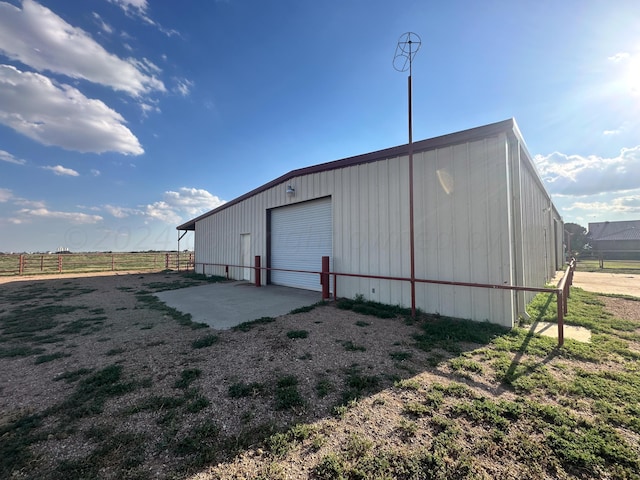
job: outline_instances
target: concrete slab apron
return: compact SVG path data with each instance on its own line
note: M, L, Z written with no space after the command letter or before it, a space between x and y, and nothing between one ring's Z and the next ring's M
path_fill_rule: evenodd
M244 282L224 282L155 293L156 297L167 305L183 313L190 313L193 321L205 323L214 329L225 330L244 322L263 317L277 317L288 313L294 309L314 304L322 300L320 292L271 285L260 287Z

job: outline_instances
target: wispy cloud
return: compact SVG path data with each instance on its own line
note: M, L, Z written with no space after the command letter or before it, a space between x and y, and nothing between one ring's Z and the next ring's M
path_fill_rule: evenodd
M123 117L99 100L88 98L75 88L64 84L58 85L39 73L23 72L12 66L0 64L0 122L29 137L45 145L55 145L70 150L85 152L101 153L109 151L137 155L144 153L139 141L125 125Z
M2 161L19 165L24 165L26 164L26 160L16 158L11 154L10 153L3 150L0 150L0 161Z
M192 81L185 79L177 79L175 80L176 82L175 91L181 95L185 97L189 95L194 84Z
M19 61L41 72L47 71L107 86L115 90L123 91L135 97L154 91L165 91L164 84L147 70L142 70L140 61L121 59L107 51L80 28L74 27L50 10L32 0L23 0L21 9L5 2L0 2L0 51L10 59ZM147 2L124 2L134 4Z
M45 166L40 168L44 168L43 169L52 171L55 175L62 176L79 176L78 172L72 169L64 167L60 165L55 165L57 166Z
M567 211L584 210L592 214L602 214L607 215L621 213L625 213L640 214L640 193L632 195L627 195L612 199L611 201L603 202L598 201L588 202L575 202L563 209Z
M569 155L557 152L545 156L541 155L535 155L535 162L550 193L566 195L590 195L607 192L619 192L636 189L640 175L640 145L632 148L623 148L618 156L609 158L595 155L586 156L576 155Z
M93 16L100 28L104 33L111 34L114 32L113 27L104 21L101 16L97 13L93 11Z
M225 201L205 190L201 189L183 187L176 191L166 191L161 200L134 208L122 207L111 205L104 205L103 209L112 216L120 219L132 216L144 217L149 220L156 220L174 226L187 219L215 208L225 203Z
M13 198L12 190L4 188L0 188L0 203L8 202L9 200Z
M14 223L24 223L25 220L36 218L60 219L75 224L95 224L103 220L103 217L96 215L92 215L79 212L74 212L52 211L45 208L38 208L34 209L22 209L17 212L19 216L13 218Z
M166 35L169 36L179 35L178 31L171 29L167 29L151 18L148 14L148 2L145 0L109 0L110 2L120 6L127 15L137 17L147 24L153 26Z
M626 52L619 52L615 54L607 58L609 60L617 63L629 58L631 56L630 53Z

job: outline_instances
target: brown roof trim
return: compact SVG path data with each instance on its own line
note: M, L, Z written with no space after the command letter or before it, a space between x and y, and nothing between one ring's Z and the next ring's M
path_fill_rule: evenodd
M295 177L368 163L390 158L400 157L409 153L409 145L405 144L386 149L338 160L294 170L287 173L228 202L177 227L177 230L195 230L195 223L255 195ZM454 133L444 135L420 141L413 143L413 151L417 153L471 141L496 135L500 133L507 132L514 134L523 145L525 145L514 118Z

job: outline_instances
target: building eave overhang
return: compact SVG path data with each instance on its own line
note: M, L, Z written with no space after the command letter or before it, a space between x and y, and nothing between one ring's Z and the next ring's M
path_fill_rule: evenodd
M197 222L282 183L296 177L369 163L391 158L395 158L408 155L410 149L408 143L397 146L356 156L293 170L222 205L178 226L176 230L193 231ZM526 150L526 146L514 118L506 120L474 128L419 141L413 143L413 152L418 153L494 136L504 133L514 137Z

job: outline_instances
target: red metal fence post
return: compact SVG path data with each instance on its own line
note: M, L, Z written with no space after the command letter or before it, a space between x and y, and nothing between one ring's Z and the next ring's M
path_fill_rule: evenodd
M255 286L257 287L261 287L261 257L257 255L255 257Z
M333 296L334 300L337 300L337 276L335 273L333 276Z
M62 264L63 260L62 259L62 255L58 255L58 273L62 273Z
M330 261L328 256L322 256L322 271L321 275L322 295L322 299L325 300L330 298L329 286L330 282L329 281Z
M169 268L169 253L166 253L165 256L165 270L168 270Z
M41 273L43 271L44 261L44 255L41 256L41 262L40 269Z
M111 256L111 270L114 271L115 269L115 257L113 253Z
M19 255L19 275L22 275L24 271L24 255L20 254L22 255Z
M557 312L558 334L558 346L561 347L564 342L564 308L564 293L562 289L558 289L557 294Z

